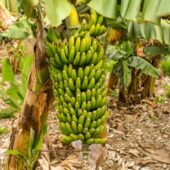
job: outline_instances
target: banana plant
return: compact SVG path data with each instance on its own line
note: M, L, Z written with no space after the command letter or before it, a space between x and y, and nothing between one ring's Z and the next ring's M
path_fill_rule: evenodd
M47 128L46 126L42 128L38 136L38 137L35 138L35 132L32 127L31 129L30 127L30 139L28 145L28 155L25 155L21 152L17 150L11 149L7 150L6 153L6 154L10 155L14 155L15 156L23 161L23 168L27 169L28 170L33 170L35 162L36 162L39 156L41 148L41 146L43 142L43 138L46 132Z
M114 79L119 79L119 100L122 102L128 102L128 97L132 96L129 94L134 93L132 94L136 97L138 89L136 88L143 88L139 86L141 83L140 76L141 78L144 74L145 76L147 75L156 78L160 75L159 70L150 64L148 60L141 58L143 57L136 56L134 47L134 43L130 41L123 41L118 44L109 46L107 50L107 54L110 60L116 61L115 62L112 69L112 75L114 75ZM150 52L149 49L145 49L145 52L151 54L151 50ZM152 55L158 55L156 54L158 53L154 54ZM117 80L116 83L118 83ZM117 84L113 85L116 86L116 85Z
M58 27L62 22L62 20L69 16L73 8L72 4L65 0L62 1L58 0L47 0L43 1L37 0L38 1L26 0L20 0L20 11L26 15L32 21L33 21L36 26L36 43L34 49L35 54L34 57L35 58L32 66L28 81L28 85L26 90L26 94L24 98L24 102L22 108L19 121L15 131L13 131L10 147L9 150L17 150L17 154L10 152L6 160L6 164L5 169L21 170L25 167L24 158L16 156L21 153L26 157L28 156L29 149L29 143L31 136L30 128L34 129L34 140L36 141L41 132L42 128L47 125L47 119L49 108L52 103L53 99L53 93L52 82L50 79L48 67L48 57L45 50L45 27L46 27L45 23L51 26ZM46 10L46 16L43 11L44 7ZM35 161L33 161L33 165L31 165L31 169L34 165Z

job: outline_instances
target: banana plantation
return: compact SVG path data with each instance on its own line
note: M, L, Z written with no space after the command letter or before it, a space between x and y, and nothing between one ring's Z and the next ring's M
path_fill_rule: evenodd
M9 170L76 170L80 169L87 170L170 170L170 0L165 0L0 0L0 169Z

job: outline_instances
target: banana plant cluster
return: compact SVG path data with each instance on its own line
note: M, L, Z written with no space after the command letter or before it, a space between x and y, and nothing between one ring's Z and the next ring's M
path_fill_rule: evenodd
M66 143L70 143L76 140L81 140L84 144L100 143L102 144L106 142L106 121L108 116L106 91L105 82L106 75L105 66L106 59L105 54L105 50L103 46L100 42L96 37L104 33L106 29L103 24L103 17L99 16L95 11L91 11L91 12L87 19L81 24L82 26L79 30L79 34L76 36L74 35L67 39L67 41L61 41L57 43L47 43L46 49L49 56L50 67L51 77L54 83L54 94L57 100L57 105L56 107L58 111L57 116L60 122L60 129L63 135L62 141Z

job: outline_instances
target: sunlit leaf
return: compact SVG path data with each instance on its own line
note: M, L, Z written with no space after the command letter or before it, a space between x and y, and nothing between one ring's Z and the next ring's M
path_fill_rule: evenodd
M128 6L127 11L126 9L126 13L124 17L125 19L133 21L137 21L141 5L142 0L130 0ZM122 3L121 5L123 5Z
M170 9L169 5L170 1L168 0L161 0L159 7L157 11L156 15L160 17L165 17L170 15Z
M16 82L16 80L12 69L11 66L9 59L8 58L4 60L2 66L2 79L3 81L7 81L15 84Z
M60 25L65 18L69 15L73 7L67 0L45 0L45 4L47 15L48 18L52 26L56 26L56 27Z
M88 6L95 10L98 13L104 16L104 17L111 18L116 18L118 10L117 5L117 0L91 0L88 4Z
M156 13L160 4L161 0L155 0L157 1L153 0L145 0L144 3L143 11L142 12L142 16L144 20L148 22L148 21L151 22L158 24L160 23L160 19L157 15L156 17Z

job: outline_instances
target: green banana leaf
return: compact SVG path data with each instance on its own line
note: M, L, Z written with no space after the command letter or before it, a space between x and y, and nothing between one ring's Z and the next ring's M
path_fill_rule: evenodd
M157 11L160 4L161 0L144 0L144 5L142 13L142 19L147 22L155 23L156 24L160 24L160 19L159 17L155 15Z
M158 77L160 74L159 70L157 69L149 63L149 62L142 58L137 56L133 56L129 58L129 66L134 68L138 70L141 70L141 72L147 75L149 75L153 77Z
M124 17L126 20L135 21L137 21L139 17L140 8L142 0L130 0L128 6L127 11L126 9L126 13ZM125 5L123 3L120 5Z
M131 68L130 70L128 60L121 60L119 61L114 65L113 70L116 75L120 78L120 82L121 86L125 86L126 87L130 84L131 80Z
M57 27L58 26L62 23L62 19L63 21L70 13L73 7L67 0L45 0L45 5L47 17L50 22L51 26Z
M88 4L89 7L93 9L98 13L104 16L104 17L111 18L116 18L117 16L118 9L117 0L91 0Z
M169 51L168 47L164 46L165 47L151 46L147 46L149 47L145 47L143 50L145 54L153 57L157 56L161 56L159 55L164 56L165 56L169 54L170 51Z
M161 17L165 17L170 15L170 8L169 4L170 6L170 1L168 0L161 0L159 7L156 13L156 16Z

